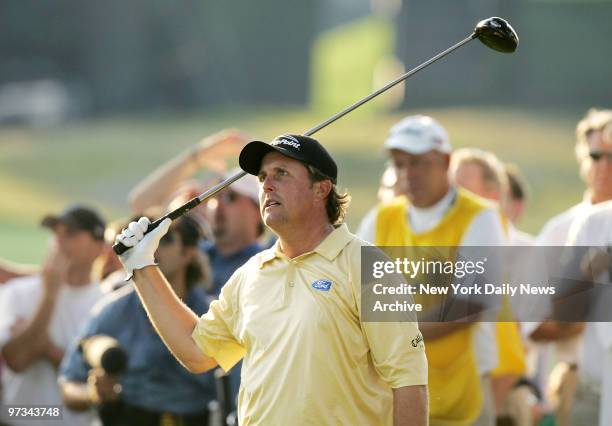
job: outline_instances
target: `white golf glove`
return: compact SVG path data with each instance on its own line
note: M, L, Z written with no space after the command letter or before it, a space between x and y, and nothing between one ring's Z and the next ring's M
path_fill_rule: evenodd
M116 241L121 243L130 249L118 256L128 275L126 280L131 279L134 270L143 268L147 266L155 265L154 254L159 244L160 239L166 234L171 223L171 219L165 219L159 226L149 233L144 235L150 223L149 219L145 217L141 217L137 222L131 222L126 229L123 230L121 234L117 236Z

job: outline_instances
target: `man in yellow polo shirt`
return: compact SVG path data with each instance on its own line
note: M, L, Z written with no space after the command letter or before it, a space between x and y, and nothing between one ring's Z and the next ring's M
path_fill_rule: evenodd
M282 135L271 143L251 142L241 151L240 164L245 171L260 177L260 208L263 220L279 237L275 246L256 255L234 273L206 314L199 319L177 299L156 266L152 255L159 240L168 228L169 220L142 238L149 221L133 222L117 239L131 248L121 258L129 275L133 275L137 290L155 327L177 359L191 371L202 372L218 364L226 371L244 357L238 407L238 418L241 425L313 424L318 425L425 425L427 421L427 363L422 344L411 344L421 340L416 322L377 323L361 321L361 290L360 267L362 243L342 224L349 197L336 190L337 166L327 151L314 139L297 135Z
M422 115L405 117L392 128L384 145L388 151L391 165L395 168L398 181L396 185L401 196L372 210L363 220L357 233L361 238L381 246L437 246L448 247L504 245L503 231L497 211L483 200L451 183L448 173L452 149L446 130L433 118ZM498 364L494 323L439 322L435 323L421 323L420 327L424 337L429 365L430 425L459 426L493 426L495 421L488 375ZM495 300L477 300L481 308L489 307L486 303L495 304Z

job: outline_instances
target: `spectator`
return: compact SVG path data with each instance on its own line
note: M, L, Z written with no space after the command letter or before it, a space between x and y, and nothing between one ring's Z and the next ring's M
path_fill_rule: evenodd
M612 408L609 403L612 399L612 322L597 322L593 321L586 324L578 354L578 383L571 411L571 425L582 425L605 426L612 424ZM587 246L598 249L597 254L592 256L589 263L588 274L590 280L609 285L612 281L612 200L597 205L586 214L575 221L569 231L568 245ZM612 156L607 159L610 168L612 164ZM600 302L609 304L609 299Z
M612 199L612 125L612 110L603 110L591 109L577 125L575 153L579 164L580 174L587 186L583 201L551 219L546 223L536 239L536 244L542 246L562 246L566 244L570 228L575 219L585 214L596 204ZM554 344L554 357L557 362L556 369L561 369L563 377L558 380L561 388L567 388L575 383L578 358L578 350L584 325L580 323L557 323L548 321L542 324L532 332L531 338L542 343L548 342ZM557 408L557 419L567 425L571 401L571 396L561 398ZM551 363L542 359L541 364L546 365ZM542 371L543 376L548 376L547 371ZM565 392L567 396L572 392Z
M503 297L504 305L496 326L497 345L499 358L497 367L491 372L496 411L498 419L502 418L511 419L515 425L532 425L531 409L527 406L522 389L517 390L513 389L522 375L526 373L526 359L525 348L522 341L518 323L510 321L515 318L513 313L517 307L507 297ZM469 148L463 148L454 152L451 161L450 174L456 184L486 199L498 203L500 210L499 214L510 245L518 242L512 241L511 224L501 211L502 206L506 205L509 197L507 176L503 165L493 153L479 149ZM520 270L520 262L526 259L516 258L519 253L509 247L504 250L505 268L509 283L516 286L518 282L516 272Z
M574 219L587 211L592 205L612 199L612 161L610 157L612 150L612 110L601 110L591 109L588 113L578 124L576 130L577 141L575 148L576 156L579 164L580 174L587 186L583 201L551 219L545 224L537 238L538 245L547 246L562 246L566 243L569 230Z
M407 117L393 127L385 143L392 164L396 170L399 188L403 188L405 197L400 197L387 204L383 204L366 216L359 227L358 234L361 238L381 246L444 246L448 247L467 246L505 245L503 231L497 211L480 198L451 184L448 173L452 149L447 133L433 118L419 115ZM421 326L426 345L426 351L429 363L430 404L430 419L432 423L450 421L468 424L478 420L478 424L491 425L495 419L488 375L497 365L497 354L494 329L489 323L445 322L436 324L426 323Z
M92 265L103 249L105 223L95 211L83 206L73 206L57 216L49 215L41 223L53 231L52 245L40 274L21 278L6 285L0 300L0 346L6 364L3 370L4 404L15 404L36 406L61 404L61 398L57 384L57 370L66 349L76 336L90 309L102 296L99 284L91 281ZM86 425L91 421L91 413L76 415L65 411L61 425ZM40 424L37 419L30 424ZM3 418L7 423L12 420Z
M88 366L77 343L73 343L62 365L60 383L65 403L72 410L80 411L118 401L111 409L114 416L109 424L134 426L143 425L149 426L166 424L170 420L172 424L195 425L206 425L208 416L207 409L208 402L215 399L214 380L210 374L192 375L179 364L150 325L143 307L131 284L105 297L95 308L78 341L97 335L104 335L114 337L128 354L128 367L120 379ZM168 233L162 239L155 255L160 268L168 279L176 295L191 309L200 316L208 310L207 298L201 283L206 278L199 257L199 243L202 231L196 220L188 216L184 216L174 221Z

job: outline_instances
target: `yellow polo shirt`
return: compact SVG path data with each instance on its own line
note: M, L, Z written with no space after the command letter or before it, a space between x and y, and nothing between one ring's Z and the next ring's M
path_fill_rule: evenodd
M200 319L192 337L205 354L214 358L226 372L244 356L238 406L239 423L243 426L292 424L325 425L391 425L393 421L392 388L427 384L427 364L423 345L412 346L411 342L420 333L415 322L391 323L367 323L361 321L360 262L362 241L350 233L345 225L340 225L313 251L290 260L280 251L279 244L254 256L234 274L222 289L220 297Z

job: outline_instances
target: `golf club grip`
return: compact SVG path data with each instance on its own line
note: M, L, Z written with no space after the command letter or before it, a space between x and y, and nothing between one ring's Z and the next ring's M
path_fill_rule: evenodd
M201 200L197 197L195 197L189 201L178 208L161 217L153 222L149 224L149 225L145 233L145 236L147 234L156 228L167 218L174 220L186 213L201 203ZM125 253L130 247L126 246L120 242L113 245L113 251L118 255Z

